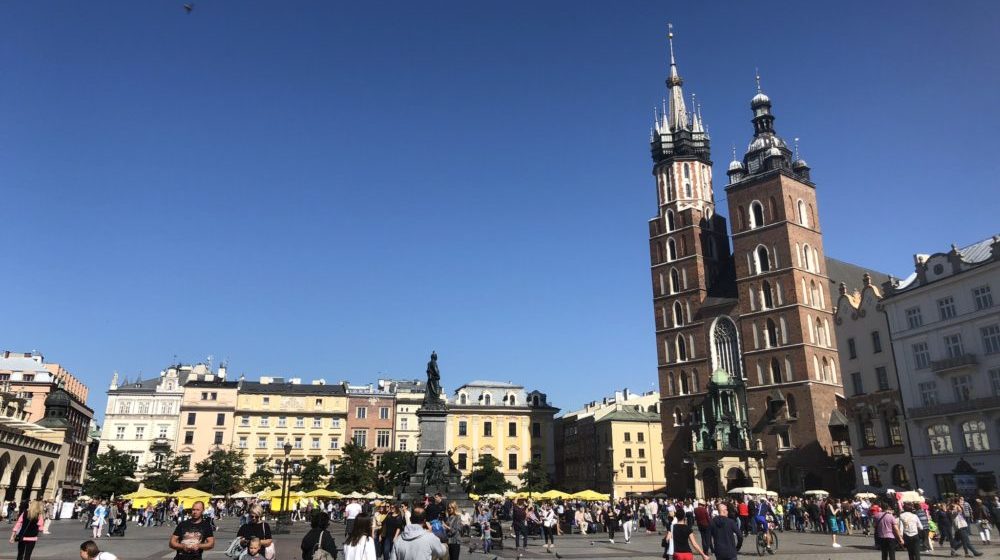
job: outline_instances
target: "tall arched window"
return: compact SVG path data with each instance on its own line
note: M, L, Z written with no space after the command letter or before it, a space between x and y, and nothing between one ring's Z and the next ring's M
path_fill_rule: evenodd
M798 220L799 224L808 227L809 223L804 202L800 199L797 203Z
M690 385L689 385L691 392L696 393L700 391L699 386L697 374L697 370L692 370L689 375L690 375Z
M712 332L713 370L722 369L732 375L742 379L743 375L741 367L737 330L734 322L725 315L716 319Z
M826 346L826 342L827 338L821 320L817 317L815 320L816 342L819 346Z
M685 340L683 336L679 334L676 339L676 353L678 361L683 361L687 360L687 345Z
M812 272L812 254L809 245L805 244L803 247L803 264L805 269Z
M972 452L990 450L985 421L980 420L966 421L962 424L962 428L966 450Z
M668 232L673 231L675 228L674 212L668 209L666 213L666 227Z
M770 371L771 383L777 384L783 382L781 369L779 361L775 358L771 358Z
M953 453L952 440L950 434L950 425L942 423L929 426L927 432L930 446L931 454Z
M468 399L466 394L462 392L459 396L459 404L464 405L468 404Z
M688 198L692 198L692 186L690 176L690 167L688 163L683 164L684 185L685 197Z
M680 289L680 278L677 269L673 268L670 271L670 293L677 293Z
M675 191L675 183L673 175L673 169L668 166L666 176L667 181L666 185L667 197L667 201L671 201L675 200L676 196Z
M798 413L796 401L794 396L791 392L786 395L786 409L787 413L790 418L798 418Z
M674 425L677 426L683 425L683 414L681 411L680 407L675 407L673 417L674 415Z
M678 301L674 301L673 308L674 326L681 326L684 322L682 304Z
M675 239L671 238L667 242L667 257L668 261L672 261L677 259L677 251Z
M814 307L821 307L822 305L819 294L818 288L815 280L810 280L811 302Z
M770 309L774 307L771 285L767 280L763 280L761 285L762 297L762 308L766 309Z
M766 321L766 331L767 343L768 347L774 347L778 345L778 336L777 327L775 323L772 319L768 318Z
M483 404L486 406L490 406L492 403L492 397L490 393L484 393L483 396Z
M769 253L766 247L762 245L759 245L755 252L755 263L758 274L770 271Z
M746 212L743 206L739 206L738 209L740 227L741 231L747 229L747 223Z
M760 202L755 200L751 203L750 208L751 228L758 228L764 225L764 213L763 206Z
M822 365L822 377L823 381L827 381L827 382L831 381L831 373L829 360L824 356L821 361Z
M673 372L668 373L668 394L672 395L676 394L675 376Z
M686 395L690 393L689 388L689 381L686 373L682 370L679 375L680 391L682 395Z

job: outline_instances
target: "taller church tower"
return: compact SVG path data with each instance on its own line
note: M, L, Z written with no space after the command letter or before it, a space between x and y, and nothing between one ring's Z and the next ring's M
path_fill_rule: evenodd
M656 114L650 142L658 204L658 214L649 221L651 269L666 473L670 495L720 496L733 486L755 485L786 492L801 491L807 487L836 488L830 425L836 409L840 378L831 328L832 320L816 206L815 192L806 163L796 159L775 131L770 99L759 90L752 101L754 136L742 161L730 162L727 192L729 215L735 220L731 254L726 220L715 213L710 140L698 107L686 108L670 31L669 99L661 114Z

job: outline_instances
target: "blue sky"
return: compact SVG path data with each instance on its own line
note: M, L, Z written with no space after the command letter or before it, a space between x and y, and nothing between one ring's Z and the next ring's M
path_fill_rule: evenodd
M43 351L92 386L91 405L102 415L111 373L154 375L174 360L228 359L233 372L368 382L384 376L421 377L430 350L437 349L447 390L477 377L513 381L547 392L556 405L569 410L621 387L649 391L656 379L646 221L656 210L647 145L652 108L665 94L667 20L675 22L677 56L687 93L697 92L712 139L717 178L723 178L732 145L747 146L755 66L773 103L779 135L801 138L802 154L812 166L828 255L904 276L911 270L912 254L967 244L999 232L996 199L999 66L995 41L1000 5L994 2L792 2L767 4L739 2L198 2L189 16L178 2L21 2L6 4L0 24L0 191L3 203L0 348Z

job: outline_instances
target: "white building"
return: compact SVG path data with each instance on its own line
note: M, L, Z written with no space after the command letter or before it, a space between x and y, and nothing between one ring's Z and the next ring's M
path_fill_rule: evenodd
M883 306L889 321L900 382L902 398L908 420L917 485L931 496L954 492L968 495L995 490L1000 469L1000 369L1000 306L995 304L1000 284L1000 235L963 248L952 247L950 252L915 256L915 272L905 280L887 282Z
M846 396L846 408L853 451L856 485L879 488L912 489L913 472L902 400L886 315L881 308L882 295L878 287L873 284L871 274L864 273L861 289L850 292L847 285L842 283L836 304L834 322Z
M393 450L415 452L419 450L419 419L415 413L422 405L426 387L424 382L416 380L378 380L379 389L384 389L395 394L395 438L393 442Z
M114 374L109 390L104 422L100 440L99 453L103 453L112 447L131 456L139 469L137 477L142 478L141 470L155 461L157 454L176 447L182 398L185 384L189 376L210 373L208 366L200 364L193 366L176 365L163 370L157 378L119 383L118 372Z

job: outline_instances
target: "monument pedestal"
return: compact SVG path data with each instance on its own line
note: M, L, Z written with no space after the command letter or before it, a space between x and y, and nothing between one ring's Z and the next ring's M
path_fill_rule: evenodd
M420 449L417 454L415 469L408 482L397 489L397 495L400 500L410 503L423 500L424 496L440 493L444 496L446 502L455 501L461 509L471 510L473 504L461 483L461 474L452 464L446 448L447 408L443 403L430 405L425 403L417 412L420 435Z

